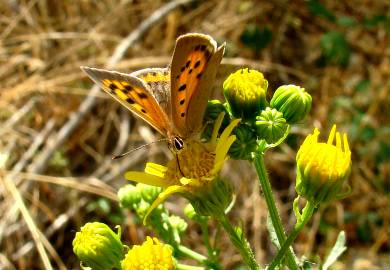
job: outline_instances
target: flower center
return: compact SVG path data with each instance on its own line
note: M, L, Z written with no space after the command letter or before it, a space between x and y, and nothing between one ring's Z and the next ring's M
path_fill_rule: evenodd
M172 160L168 165L168 169L166 175L166 179L180 179L184 177L191 179L202 179L205 177L212 176L211 171L214 166L215 157L215 153L208 150L205 145L200 142L196 141L190 141L186 143L186 147L177 154L177 158Z

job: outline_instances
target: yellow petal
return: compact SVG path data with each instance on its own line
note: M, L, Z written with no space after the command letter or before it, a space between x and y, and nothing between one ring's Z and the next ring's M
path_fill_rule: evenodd
M343 135L343 139L344 151L345 153L350 155L351 154L348 141L347 136L347 135L345 132Z
M223 144L225 140L226 140L233 130L238 124L241 120L239 119L235 119L225 128L220 137L218 144L222 143Z
M218 147L217 148L215 158L213 171L212 169L211 174L215 175L216 174L221 170L222 166L225 161L227 154L228 153L230 148L236 139L236 135L232 135L223 144L218 143Z
M163 178L165 177L165 174L168 169L167 167L155 163L149 162L146 164L145 171L146 173L150 174Z
M333 144L334 137L335 137L336 130L336 126L335 123L332 127L331 132L330 131L329 137L327 143L328 144Z
M215 147L218 134L218 132L222 124L225 114L224 112L223 112L219 114L216 120L214 125L210 142L213 147Z
M163 178L150 174L142 172L134 171L128 171L130 172L126 172L124 176L127 180L134 181L140 183L151 185L159 187L165 188L169 186L169 183Z
M182 186L176 185L172 186L170 186L168 187L158 195L157 199L154 201L148 210L144 218L143 223L145 225L146 225L146 221L150 213L161 203L168 197L174 193L183 192L187 190L187 188Z

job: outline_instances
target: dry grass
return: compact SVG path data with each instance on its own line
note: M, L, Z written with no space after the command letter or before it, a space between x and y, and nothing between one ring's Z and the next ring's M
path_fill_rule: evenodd
M142 169L146 160L165 161L169 153L160 145L153 145L148 151L141 150L122 160L111 161L112 155L157 139L157 135L97 89L89 90L91 83L78 68L82 65L113 68L128 71L146 67L168 65L176 36L188 32L204 32L227 44L227 52L219 73L215 88L219 88L226 75L238 68L248 66L261 70L269 81L271 93L278 85L293 83L303 86L313 95L313 110L307 123L294 127L290 142L268 156L268 166L285 222L292 227L291 203L294 196L294 156L300 141L315 126L326 129L335 121L343 131L349 131L353 152L353 169L350 181L353 191L350 197L321 208L297 242L296 249L300 255L326 254L341 228L347 231L349 249L339 265L340 269L384 269L390 265L389 212L390 162L387 158L390 129L389 123L390 59L389 33L382 24L372 28L356 27L347 29L309 12L304 1L297 1L289 5L284 1L197 1L175 8L155 21L150 17L153 12L167 6L167 1L3 1L0 5L0 198L0 269L56 269L75 268L78 264L71 250L71 241L76 230L86 221L97 220L114 223L121 214L116 203L116 190L125 183L121 174L129 168ZM245 162L230 162L229 172L236 184L238 199L232 215L245 224L248 235L260 261L268 262L275 250L268 239L265 225L267 212L252 170ZM319 41L322 34L335 29L344 32L352 51L350 62L346 67L335 65L318 66L317 62L321 53ZM390 8L387 1L371 0L354 2L323 1L335 14L353 17L362 22L365 16L380 14ZM240 36L249 23L268 26L273 34L272 42L262 51L255 53L240 42ZM135 226L129 217L122 222L125 241L129 244L142 241L146 231ZM233 269L240 259L224 237L222 259L226 269ZM199 227L191 225L186 243L201 252ZM364 80L371 82L365 92L357 91L357 85ZM98 198L106 198L109 210L104 211L104 203Z

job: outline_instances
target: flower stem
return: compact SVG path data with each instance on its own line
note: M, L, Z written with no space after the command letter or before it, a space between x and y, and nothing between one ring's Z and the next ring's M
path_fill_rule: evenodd
M270 217L277 237L279 242L280 246L282 246L286 240L286 237L279 214L276 206L271 187L266 170L264 162L264 154L258 151L254 156L253 162L257 172L260 184L262 188L263 192L267 205ZM287 262L289 269L294 270L299 270L295 257L290 249L285 250L287 251Z
M177 264L177 265L176 269L179 270L205 270L205 268L203 267L193 266L182 264Z
M218 255L212 246L210 242L208 226L208 219L201 219L199 222L202 232L203 241L208 251L208 256L210 261L217 265L218 265L218 267L222 269L223 268L219 266L218 258L217 254Z
M182 245L178 245L178 247L177 247L180 252L190 258L195 260L196 261L200 263L204 263L208 261L208 258L203 255L196 252Z
M287 239L283 244L281 248L271 263L268 269L273 270L280 262L280 261L290 249L289 248L306 224L310 219L315 209L315 205L312 203L308 201L303 211L301 218L299 218L295 226L293 231L290 234Z
M227 233L231 241L240 253L244 261L251 270L260 270L262 269L258 264L248 242L243 235L243 234L238 232L232 225L229 221L226 215L225 214L220 216L217 218Z

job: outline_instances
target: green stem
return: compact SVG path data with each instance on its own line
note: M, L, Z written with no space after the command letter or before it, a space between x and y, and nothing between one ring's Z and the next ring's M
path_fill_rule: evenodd
M201 219L199 222L202 232L203 241L208 251L208 256L210 263L209 265L211 265L216 269L222 269L222 267L219 262L218 258L218 254L212 246L210 242L208 226L208 219L204 218L206 219Z
M306 224L310 219L315 209L315 205L312 203L308 201L304 209L302 214L301 219L298 219L297 223L294 228L294 229L283 244L281 248L271 263L268 269L272 270L273 269L278 265L285 255L290 249L289 248L299 234Z
M224 228L228 235L231 241L240 253L244 261L251 270L260 270L262 269L258 264L255 259L253 252L250 247L248 242L241 234L237 232L229 221L226 215L221 215L218 219L222 226Z
M176 269L179 270L205 270L205 268L203 267L193 266L182 264L177 264L177 265Z
M209 237L208 225L207 220L202 220L198 222L201 228L202 232L202 236L204 244L208 251L208 256L212 258L214 257L214 251L211 245Z
M182 245L178 245L177 247L180 252L190 258L195 260L196 261L203 264L204 263L208 261L208 258L203 255L196 252Z
M263 153L256 153L253 162L257 172L260 184L261 185L266 202L271 220L277 237L279 242L280 246L282 246L286 240L286 237L279 214L273 197L272 190L265 167ZM289 269L295 270L299 270L295 257L290 249L287 249L287 262Z

